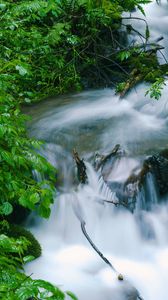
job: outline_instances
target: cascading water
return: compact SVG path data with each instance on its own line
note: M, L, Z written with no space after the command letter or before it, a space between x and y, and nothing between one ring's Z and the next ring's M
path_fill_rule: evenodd
M121 100L109 89L93 91L52 99L32 108L29 112L33 119L29 127L30 135L46 141L41 153L59 170L56 198L51 217L48 221L38 219L37 216L31 216L27 225L39 240L43 249L42 257L29 264L26 270L28 275L32 273L35 278L43 278L52 282L59 286L64 290L71 290L78 296L79 300L137 300L135 286L145 300L167 300L168 288L168 207L167 202L168 196L160 196L156 180L151 172L146 173L145 182L132 196L132 184L128 185L127 193L125 196L124 184L131 174L138 174L142 167L144 160L168 147L167 139L168 129L168 111L167 86L164 87L162 98L157 102L144 96L147 86L141 85L137 89L132 91L127 98ZM113 160L109 171L104 170L103 176L93 168L93 159L95 152L108 154L116 144L120 144L123 151ZM75 165L72 156L72 151L75 147L84 159L87 167L88 184L76 186ZM153 17L149 16L149 23L154 25L154 31L159 33L167 19L165 11L168 7L164 2L162 6L157 6L153 2L147 9L147 16L152 8ZM85 220L87 231L94 243L124 277L124 281L118 281L116 275L103 261L91 247L82 233L80 226L80 220ZM117 203L120 198L135 202L130 210L122 205L112 205L111 201ZM158 28L155 18L159 18Z

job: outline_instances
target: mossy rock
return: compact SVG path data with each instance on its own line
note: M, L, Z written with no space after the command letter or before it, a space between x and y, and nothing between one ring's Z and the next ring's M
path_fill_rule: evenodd
M25 237L31 244L30 246L29 244L27 251L25 251L24 255L31 255L35 257L36 258L40 257L42 252L41 246L37 240L30 231L29 231L22 227L18 225L13 224L9 224L9 226L8 227L4 227L0 228L0 234L5 234L9 236L10 237L17 238L21 237Z

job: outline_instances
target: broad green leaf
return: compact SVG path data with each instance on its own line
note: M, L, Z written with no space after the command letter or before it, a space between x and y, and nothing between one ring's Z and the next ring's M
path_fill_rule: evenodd
M35 257L31 255L29 255L24 257L23 256L23 261L25 264L29 262L30 262L35 259Z
M30 201L34 204L36 204L40 201L40 197L38 193L34 193L30 196L29 201Z
M13 206L8 202L4 202L0 207L0 212L1 210L2 215L7 215L11 214L13 210Z
M23 283L18 289L17 289L15 293L19 300L26 300L30 298L37 297L38 293L38 288L35 286L33 281L29 280L28 280L24 282Z
M38 212L41 217L45 218L49 218L51 211L51 209L49 208L47 208L41 204L38 209Z

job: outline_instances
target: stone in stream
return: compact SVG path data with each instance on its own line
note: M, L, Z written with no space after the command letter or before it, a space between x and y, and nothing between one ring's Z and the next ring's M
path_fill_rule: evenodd
M143 300L143 299L140 295L138 291L135 287L131 285L129 281L125 280L121 282L120 286L117 286L116 290L116 294L115 292L115 288L114 287L114 291L113 295L116 295L110 299L113 300Z
M166 149L159 153L148 157L149 158L145 159L142 167L140 171L137 175L133 174L131 174L125 183L125 186L129 186L127 185L130 184L137 183L138 189L139 187L139 193L142 187L143 188L146 195L149 192L147 191L148 187L147 181L148 179L148 175L151 175L153 178L155 191L158 196L160 197L156 197L160 200L162 200L162 197L168 193L168 150ZM148 198L150 197L145 197Z
M168 151L166 148L165 150L161 152L158 154L152 156L147 159L146 162L150 165L151 171L154 175L160 195L166 195L164 194L168 193Z

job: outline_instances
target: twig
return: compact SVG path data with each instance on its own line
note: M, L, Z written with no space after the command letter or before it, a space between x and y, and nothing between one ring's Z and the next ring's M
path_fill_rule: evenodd
M139 20L145 22L146 26L148 26L147 21L144 19L139 17L135 17L129 16L131 17L122 17L122 19L128 19L128 20L132 19Z
M120 147L120 144L116 144L115 146L109 154L105 156L102 156L100 161L96 167L96 171L97 170L101 167L103 166L101 165L103 165L112 157L116 155Z
M88 241L92 247L104 261L107 265L108 264L111 269L116 273L117 273L116 269L114 267L110 262L99 250L90 238L87 232L85 227L86 225L87 224L83 221L82 223L81 221L81 228L83 233Z

